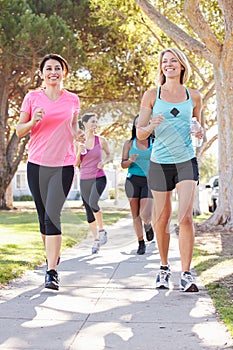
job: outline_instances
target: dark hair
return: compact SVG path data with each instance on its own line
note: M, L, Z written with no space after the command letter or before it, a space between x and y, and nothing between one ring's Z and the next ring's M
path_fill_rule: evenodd
M129 140L134 140L136 137L136 121L139 116L139 114L137 114L134 119L133 121L132 130L131 139Z
M42 73L45 63L50 59L52 59L58 61L61 65L64 72L64 76L66 77L68 75L69 71L69 67L67 61L61 56L57 54L51 53L46 55L41 59L40 64L39 68Z
M88 120L92 117L97 117L97 114L95 113L89 113L85 114L82 118L82 124L84 122L88 122Z
M132 130L131 139L129 140L133 140L137 137L136 134L136 120L138 119L139 115L140 114L137 114L134 119L133 121ZM154 132L152 132L148 137L147 139L150 140L148 139L152 138L152 143L154 140Z

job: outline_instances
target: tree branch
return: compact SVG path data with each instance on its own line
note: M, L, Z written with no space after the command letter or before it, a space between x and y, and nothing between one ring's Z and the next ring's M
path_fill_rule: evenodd
M206 46L208 50L212 53L214 53L214 55L209 55L212 57L208 57L208 61L212 61L210 60L217 55L219 58L221 51L221 45L217 40L214 34L205 20L199 7L199 1L197 0L185 0L184 5L184 11L187 16L187 19L193 29L195 33L197 33L200 38Z
M135 0L138 5L145 14L161 29L173 40L179 42L182 46L204 58L210 61L209 52L206 46L202 43L186 33L175 24L169 20L158 11L146 0Z

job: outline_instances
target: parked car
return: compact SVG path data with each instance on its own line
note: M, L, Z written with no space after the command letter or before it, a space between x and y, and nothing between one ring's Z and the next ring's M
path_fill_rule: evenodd
M210 212L214 212L216 210L219 196L219 176L215 176L210 179L208 184L206 186L207 191L208 195L208 204L209 210Z

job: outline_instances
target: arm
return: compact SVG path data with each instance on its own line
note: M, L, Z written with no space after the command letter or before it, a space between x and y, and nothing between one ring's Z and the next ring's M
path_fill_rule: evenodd
M34 125L35 125L42 119L45 112L43 108L39 108L37 109L36 109L31 119L30 118L29 114L25 112L21 112L20 115L19 121L16 127L16 133L19 138L23 137L29 133Z
M75 142L76 154L76 166L79 167L80 167L81 161L81 148L79 142Z
M98 168L101 169L105 166L104 165L108 163L111 159L111 155L108 144L105 138L99 136L100 144L101 148L105 153L105 159L101 161L98 165Z
M85 143L85 135L84 131L79 128L78 119L78 114L74 114L73 116L72 125L73 138L77 141L83 143Z
M194 104L193 115L194 118L195 116L200 124L201 122L201 118L202 104L202 100L200 92L197 90L191 90L190 92L192 100Z
M161 114L155 117L151 118L152 110L156 98L156 94L157 90L156 89L152 89L145 92L142 99L138 121L138 123L136 127L137 131L136 131L138 139L141 140L147 139L149 136L157 126L161 123L164 118Z
M202 100L200 92L197 90L190 89L190 92L192 100L194 104L193 115L193 117L196 117L198 122L201 124L201 118L202 104ZM201 138L203 137L204 133L204 129L201 127L199 132L195 134L196 137Z
M124 169L129 168L130 165L134 162L138 155L133 153L129 159L129 151L132 145L132 141L131 140L127 140L124 144L122 152L122 156L121 167Z

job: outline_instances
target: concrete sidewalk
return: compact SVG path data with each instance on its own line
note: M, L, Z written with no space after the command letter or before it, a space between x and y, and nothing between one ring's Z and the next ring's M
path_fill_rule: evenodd
M200 293L183 293L179 291L180 266L177 237L172 232L170 261L173 273L171 278L172 282L170 291L158 290L154 289L156 272L159 267L159 257L155 242L147 242L147 253L141 257L136 254L137 245L131 218L127 218L108 228L109 240L97 255L91 255L92 236L90 236L79 245L66 251L62 256L59 271L61 282L59 292L43 289L45 266L35 271L29 271L23 277L8 287L0 291L0 349L61 350L105 350L109 349L120 350L166 350L233 349L232 339L223 324L218 321L212 302L201 282L197 279L200 289Z

